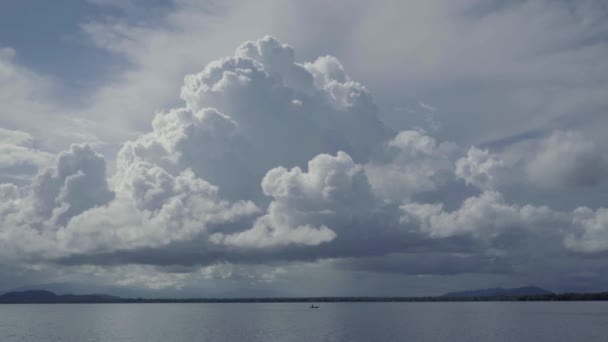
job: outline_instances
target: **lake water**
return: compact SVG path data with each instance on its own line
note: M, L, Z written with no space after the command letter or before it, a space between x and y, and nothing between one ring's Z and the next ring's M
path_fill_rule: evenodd
M0 342L23 341L34 342L45 341L80 342L91 341L157 342L230 341L303 341L355 341L472 342L482 341L515 342L608 341L608 302L501 303L480 302L468 303L321 303L319 309L308 309L307 304L297 303L253 304L70 304L40 305L0 305Z

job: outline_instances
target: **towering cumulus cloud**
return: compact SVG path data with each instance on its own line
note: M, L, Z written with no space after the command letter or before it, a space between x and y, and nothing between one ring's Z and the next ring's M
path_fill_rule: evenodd
M607 167L606 156L580 133L557 131L528 141L525 153L514 147L498 149L460 146L434 138L421 130L391 131L378 117L378 109L366 88L350 78L336 57L323 56L310 63L298 63L293 48L270 37L243 43L232 56L210 62L201 72L186 76L180 93L185 105L157 114L148 132L122 144L108 177L104 158L89 145L75 145L55 156L37 151L31 137L20 131L0 130L0 150L9 152L0 157L1 184L0 189L0 253L5 263L28 264L136 264L215 267L223 262L243 263L315 261L321 259L340 260L334 266L386 272L444 274L443 260L457 260L458 266L448 271L454 273L512 272L524 260L536 260L543 253L560 261L608 252L608 209L597 207L556 209L542 203L520 203L503 188L523 186L543 192L555 185L576 187L600 184ZM13 171L22 169L28 177L15 178ZM416 259L432 261L416 265Z
M377 110L371 96L362 85L351 80L338 60L330 56L322 57L312 63L297 64L293 48L270 37L247 42L238 48L234 56L211 62L199 73L186 76L181 95L187 106L156 115L152 131L124 144L116 158L116 172L107 183L104 160L88 146L76 146L58 156L57 167L40 172L30 187L22 189L6 186L2 195L11 198L22 195L27 204L17 211L22 215L31 210L38 218L36 223L18 222L27 229L35 229L48 241L53 255L64 256L162 247L171 243L213 234L213 245L268 247L292 244L315 245L331 241L337 235L327 225L323 217L339 220L366 207L372 195L361 163L367 162L372 152L381 146L390 134L377 117ZM256 218L261 207L268 206L267 213ZM309 169L306 173L300 169L310 161ZM358 208L351 207L354 200L359 202ZM249 219L251 229L247 228L244 219ZM289 172L284 167L295 167Z
M345 218L351 219L368 211L373 202L373 197L362 167L354 163L350 156L341 151L335 156L323 154L317 156L308 163L308 172L304 172L298 167L288 170L282 167L269 170L262 182L263 193L274 198L269 206L267 214L257 219L250 230L226 236L216 235L215 239L229 245L262 247L289 244L316 245L333 240L337 234L325 225L337 222L343 228Z
M32 187L35 213L44 218L52 217L58 225L63 226L73 217L91 208L106 204L114 198L114 194L108 187L104 159L87 145L81 146L73 145L70 150L59 154L56 167L43 172L35 179Z
M198 175L218 185L223 193L230 198L256 198L259 194L259 182L268 170L277 166L305 165L306 161L321 153L333 153L344 151L358 161L367 161L372 150L388 136L388 132L376 115L376 108L370 95L363 86L350 80L337 60L332 57L323 57L313 63L299 64L295 62L294 52L292 48L270 37L266 37L258 41L246 43L239 47L234 57L225 58L211 63L200 73L187 76L181 94L188 106L183 110L195 113L210 107L225 115L218 115L214 123L225 129L234 128L230 133L217 130L193 131L189 134L177 136L175 130L184 129L173 121L165 120L155 126L155 133L159 139L167 139L171 133L174 140L181 139L167 152L179 154L179 163L184 167L190 167ZM198 141L199 139L217 139L215 144L206 148L199 148L207 141ZM221 123L220 117L234 124Z

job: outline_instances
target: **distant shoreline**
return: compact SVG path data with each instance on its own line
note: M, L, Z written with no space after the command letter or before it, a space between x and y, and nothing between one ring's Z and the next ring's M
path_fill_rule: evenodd
M503 296L452 297L446 296L406 297L376 297L372 296L368 297L259 297L237 298L124 298L105 295L57 295L48 291L26 291L8 293L0 297L0 304L66 304L89 303L182 303L347 303L399 302L513 302L534 301L538 302L563 301L608 301L608 292L588 293L570 293L535 295ZM27 295L35 292L35 295Z

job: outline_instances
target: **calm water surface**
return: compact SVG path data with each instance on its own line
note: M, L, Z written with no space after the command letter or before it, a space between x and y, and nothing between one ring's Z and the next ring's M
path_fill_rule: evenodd
M320 304L320 309L308 309L306 304L78 304L32 305L0 305L0 342L26 341L30 342L49 341L75 342L96 341L152 342L233 341L349 341L380 341L479 342L483 341L514 342L608 341L608 302L512 303L484 303L346 303Z

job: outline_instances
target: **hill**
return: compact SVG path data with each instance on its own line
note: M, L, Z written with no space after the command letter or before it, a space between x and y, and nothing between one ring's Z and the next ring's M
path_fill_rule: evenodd
M501 288L477 290L448 293L442 296L430 297L246 297L224 298L126 298L100 294L80 295L67 294L59 296L53 292L44 290L12 291L0 296L0 304L33 304L84 303L312 303L335 302L428 302L481 301L608 301L608 292L584 293L565 293L557 294L535 287L521 287L523 288L507 289Z
M58 295L53 292L44 290L29 290L27 291L15 291L6 293L0 296L0 303L102 303L117 302L121 301L121 298L107 295L99 294L75 295L70 294L62 295Z

